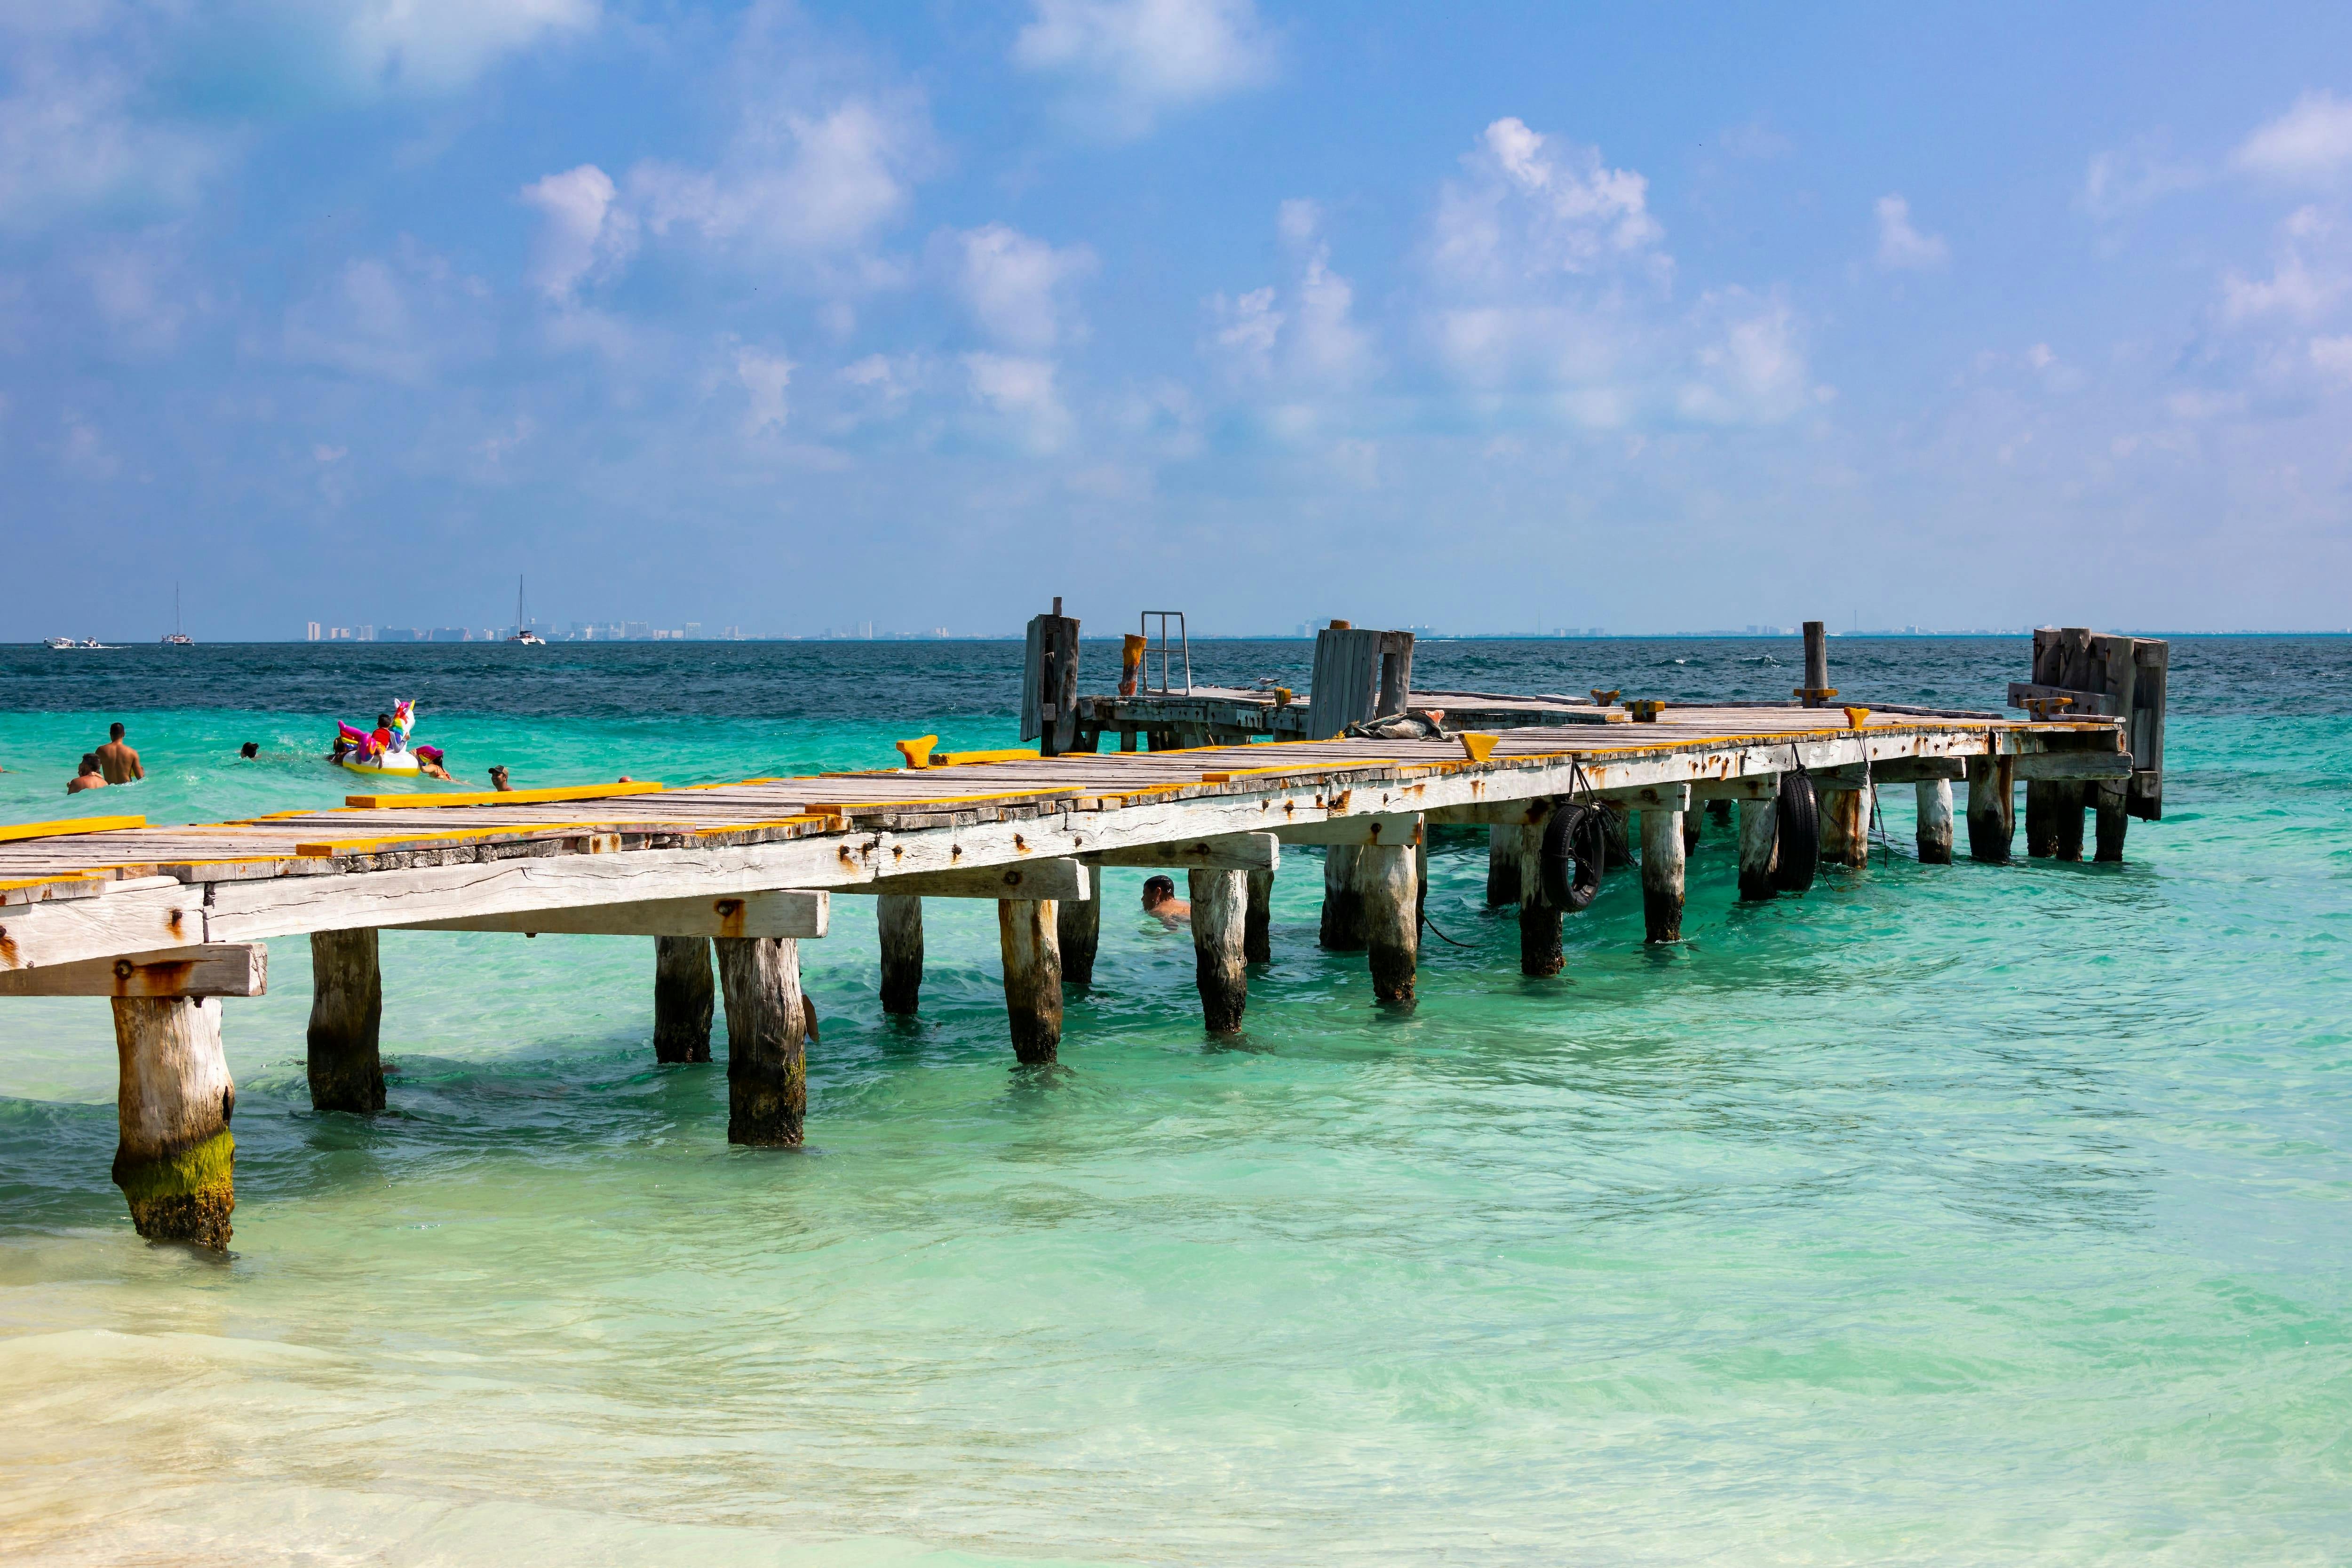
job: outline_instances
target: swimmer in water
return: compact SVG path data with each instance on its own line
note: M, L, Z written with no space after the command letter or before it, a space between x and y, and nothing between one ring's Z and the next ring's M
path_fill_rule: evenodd
M441 748L419 744L412 749L419 763L420 770L425 775L445 782L455 782L446 769L446 753Z
M98 749L95 754L108 784L120 784L143 779L143 771L138 752L125 741L125 726L118 721L110 726L109 742Z
M1145 912L1157 918L1171 929L1190 921L1191 906L1186 900L1177 898L1172 879L1164 875L1156 875L1147 879L1142 890L1142 902Z
M510 792L512 787L509 782L508 768L503 764L491 766L488 772L494 790L500 793Z
M107 781L103 775L100 761L95 753L89 753L81 759L77 774L67 786L67 794L71 795L90 789L107 787Z

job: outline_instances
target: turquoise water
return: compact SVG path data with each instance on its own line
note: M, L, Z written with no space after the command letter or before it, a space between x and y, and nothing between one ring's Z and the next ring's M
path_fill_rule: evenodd
M1917 866L1906 798L1887 799L1893 856L1768 906L1737 906L1728 835L1712 830L1693 863L1685 944L1646 951L1630 877L1568 924L1565 980L1522 981L1512 921L1483 910L1484 850L1466 835L1434 854L1428 938L1416 1010L1377 1010L1360 959L1317 952L1318 862L1289 855L1243 1038L1202 1036L1187 941L1139 916L1139 873L1111 872L1097 987L1072 1001L1059 1071L1012 1068L987 906L933 902L922 1019L878 1015L870 909L850 899L803 958L822 1016L805 1152L730 1150L722 1068L651 1065L649 943L393 933L383 938L392 1112L373 1121L310 1113L302 1082L306 944L273 943L271 995L224 1005L240 1107L236 1253L224 1263L138 1242L110 1182L114 1065L104 1003L16 1000L0 1014L0 1547L18 1562L549 1563L2337 1563L2352 1529L2352 1178L2345 942L2352 926L2352 646L2178 643L2166 823L2134 826L2128 865ZM419 735L550 783L633 773L680 781L888 761L887 740L935 727L961 744L1007 741L1005 648L970 645L876 672L860 651L646 654L556 683L433 648L373 652L361 672L431 689ZM147 784L75 799L165 820L320 804L347 785L310 754L330 712L372 718L378 690L301 687L300 650L204 650L205 664L79 674L1 664L0 817L59 816L64 765L121 716L150 761ZM1422 679L1572 690L1628 668L1666 694L1783 679L1748 644L1426 647ZM1996 705L2021 643L1841 645L1876 694ZM1230 674L1286 673L1300 646L1209 648ZM824 721L855 691L876 718Z

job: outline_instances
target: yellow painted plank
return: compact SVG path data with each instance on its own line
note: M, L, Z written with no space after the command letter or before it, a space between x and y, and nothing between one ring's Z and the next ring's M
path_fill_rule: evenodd
M491 805L512 805L579 801L658 793L667 788L661 783L650 781L589 786L446 795L415 792L394 795L346 795L347 806L362 809L382 809L394 807L440 807Z
M397 848L469 842L503 837L544 837L557 833L612 832L612 825L597 823L553 823L546 824L511 825L472 829L421 830L408 834L296 844L294 856L308 858L380 853Z
M122 816L23 824L0 825L0 842L13 842L38 838L141 828L148 826L144 816Z

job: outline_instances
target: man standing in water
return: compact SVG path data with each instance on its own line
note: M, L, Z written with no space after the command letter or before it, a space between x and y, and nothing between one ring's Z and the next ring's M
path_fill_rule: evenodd
M125 742L125 726L118 721L110 726L109 742L95 753L106 782L110 784L121 784L144 778L138 752Z

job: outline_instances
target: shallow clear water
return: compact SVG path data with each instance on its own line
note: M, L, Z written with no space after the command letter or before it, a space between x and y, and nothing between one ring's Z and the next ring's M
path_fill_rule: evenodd
M1317 862L1288 856L1244 1038L1201 1035L1188 943L1134 913L1139 873L1111 872L1097 988L1072 1001L1059 1071L1012 1068L986 906L933 902L921 1022L879 1016L869 908L851 899L803 959L822 1016L805 1152L730 1150L722 1068L651 1065L649 943L392 933L383 940L392 1110L373 1122L307 1110L305 943L273 943L271 995L224 1005L240 1103L236 1253L221 1264L138 1242L110 1182L114 1062L103 1002L12 1001L0 1024L0 1549L33 1562L748 1563L2340 1562L2352 1524L2352 1181L2345 945L2352 923L2352 643L2207 639L2176 643L2166 823L2133 826L2128 865L1917 866L1906 799L1888 798L1892 857L1765 907L1737 906L1727 836L1712 831L1693 864L1685 944L1645 952L1629 878L1569 924L1566 979L1521 981L1512 921L1483 910L1484 847L1466 835L1438 847L1426 944L1418 1008L1377 1010L1360 958L1316 951ZM1017 647L130 649L119 656L0 653L0 818L135 809L159 821L321 804L349 782L314 760L330 725L412 693L462 776L507 760L522 784L646 775L678 782L889 761L888 739L934 729L959 743L1005 742ZM1415 683L1571 691L1597 682L1673 695L1790 685L1793 650L1753 643L1428 644ZM1838 683L1870 696L1997 706L2021 641L1839 642ZM111 716L130 722L151 780L65 802L62 778ZM1307 646L1214 644L1195 651L1202 675L1298 677Z

